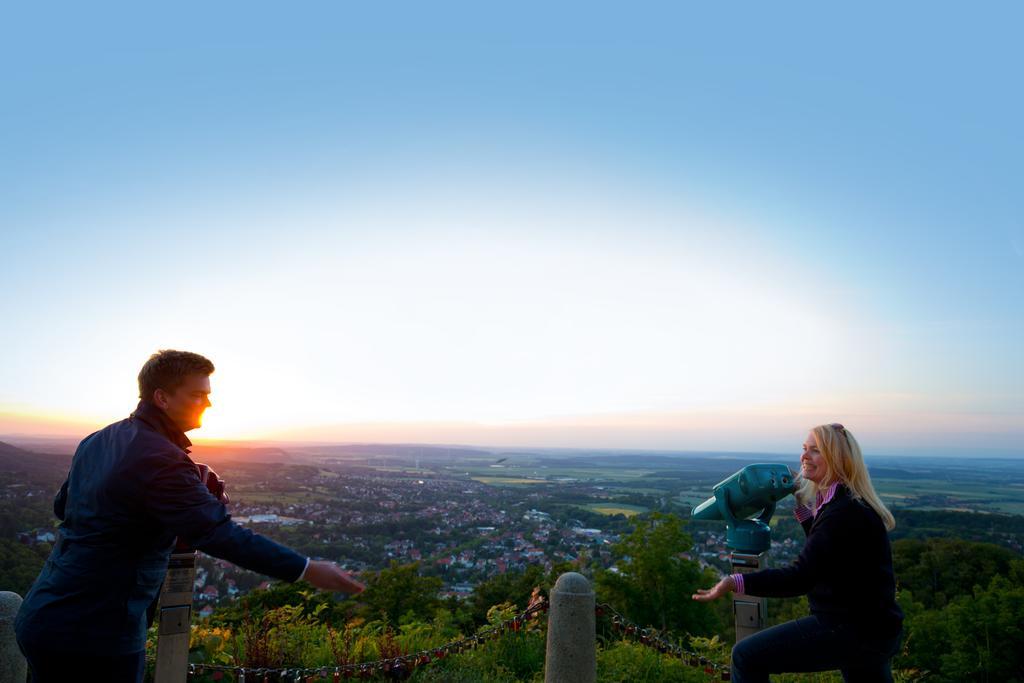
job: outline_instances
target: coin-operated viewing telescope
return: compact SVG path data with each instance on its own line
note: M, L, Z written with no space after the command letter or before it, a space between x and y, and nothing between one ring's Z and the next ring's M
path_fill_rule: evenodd
M775 510L778 501L794 492L796 488L793 475L785 464L751 464L716 485L713 490L714 495L693 509L691 518L699 520L726 520L726 544L731 549L738 552L756 554L766 551L770 548L770 528L768 524Z
M693 509L692 518L696 520L724 520L726 524L726 545L731 550L730 561L734 574L755 571L766 566L771 539L771 531L768 524L775 511L777 502L796 491L794 476L786 465L771 463L748 465L716 485L713 490L714 495ZM737 642L763 628L766 614L766 600L759 598L733 595Z

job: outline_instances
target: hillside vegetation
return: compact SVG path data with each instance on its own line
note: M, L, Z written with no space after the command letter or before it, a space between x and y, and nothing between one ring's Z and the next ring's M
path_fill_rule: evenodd
M539 567L499 576L482 583L468 601L438 599L438 579L420 575L417 564L395 565L369 576L367 592L358 599L340 601L296 583L253 592L193 628L192 662L252 667L331 667L421 652L435 653L442 646L488 630L524 611L537 589L546 594L562 570L579 570L591 575L599 603L607 603L632 623L652 628L687 649L727 666L733 628L728 600L706 605L688 599L695 588L710 586L717 576L679 555L691 542L681 518L656 514L635 520L633 531L614 547L619 572L564 566L545 573ZM899 584L898 600L907 614L903 647L894 664L899 681L1024 681L1024 558L989 543L933 538L896 540L893 548ZM416 681L542 681L546 623L543 617L525 621L521 629L504 631L466 652L452 651L410 671L377 673L377 680L409 677ZM616 631L608 618L598 618L598 671L599 681L709 681L704 671ZM774 622L806 614L806 599L769 602ZM781 676L780 681L839 681L838 674ZM216 680L209 671L202 680Z

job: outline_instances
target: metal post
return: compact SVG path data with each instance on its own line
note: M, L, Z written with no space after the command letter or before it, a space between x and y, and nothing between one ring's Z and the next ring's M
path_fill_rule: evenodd
M767 612L767 599L750 596L733 594L733 608L735 619L735 630L737 643L746 637L756 633L765 627ZM732 552L730 559L733 573L745 573L757 571L767 566L767 551L759 554L747 554Z
M187 676L193 590L196 555L195 550L184 553L173 553L170 558L167 575L160 594L158 635L156 665L154 677L155 683L185 683Z
M550 593L550 602L545 665L545 683L594 683L596 679L596 634L595 595L586 578L574 571L560 575Z

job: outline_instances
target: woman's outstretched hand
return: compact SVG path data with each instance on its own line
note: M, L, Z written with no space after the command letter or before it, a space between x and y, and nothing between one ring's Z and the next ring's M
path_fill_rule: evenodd
M697 593L692 595L692 599L698 601L711 601L719 598L730 592L734 591L736 587L734 579L730 576L726 576L710 589L698 589Z

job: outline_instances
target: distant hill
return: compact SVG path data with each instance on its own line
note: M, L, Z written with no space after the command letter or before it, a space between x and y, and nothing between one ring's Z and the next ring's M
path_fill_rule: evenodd
M190 449L192 460L212 465L233 462L258 464L281 463L294 463L297 459L281 448L273 447L248 447L232 445L208 444L196 444Z
M328 445L312 447L304 446L296 449L303 452L319 456L338 457L402 457L411 458L420 457L424 459L452 458L493 457L494 451L471 447L405 444L381 444L367 443L365 444L350 444Z
M37 453L66 454L70 456L74 453L82 438L88 434L84 431L81 436L69 437L53 436L49 437L18 435L8 435L0 434L0 441L6 442L8 445L15 446L25 451Z
M69 455L46 453L39 453L22 449L0 440L0 471L9 474L28 473L35 474L49 472L58 469L66 470L71 458Z
M220 463L241 463L264 464L278 463L293 464L298 460L283 449L275 447L250 447L234 445L212 444L196 444L191 450L192 459L213 465ZM50 470L56 467L66 470L72 457L71 453L63 454L45 453L18 447L0 440L0 470L11 473L24 472L36 472Z
M8 455L15 456L27 455L28 451L23 450L0 440L0 456Z

